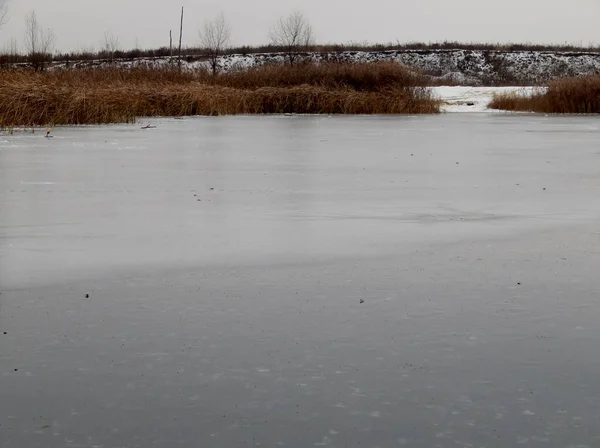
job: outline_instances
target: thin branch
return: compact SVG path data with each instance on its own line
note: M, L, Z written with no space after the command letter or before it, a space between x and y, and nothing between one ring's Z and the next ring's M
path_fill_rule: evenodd
M1 27L7 23L9 18L8 15L8 8L7 4L8 0L0 0L0 27Z

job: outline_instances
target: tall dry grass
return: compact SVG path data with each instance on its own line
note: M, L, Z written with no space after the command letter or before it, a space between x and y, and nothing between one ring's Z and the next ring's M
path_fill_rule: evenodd
M524 96L514 93L501 94L495 95L489 107L495 109L510 111L517 111L562 114L600 114L600 76L588 76L590 77L568 78L552 81L545 92L536 92L528 96Z
M291 113L310 114L410 114L439 112L439 103L426 88L420 86L421 78L401 66L389 64L327 64L294 68L280 66L266 67L214 77L203 72L192 74L169 70L135 69L131 70L105 69L62 71L39 73L27 71L0 71L0 126L123 123L136 121L136 117L202 115L263 114Z
M378 91L391 88L397 89L402 88L408 89L414 87L427 85L429 79L421 74L393 62L361 63L333 63L305 64L298 67L275 65L251 68L243 71L234 71L223 76L205 78L205 81L219 85L237 88L280 87L287 87L303 85L310 85L329 88L349 88L360 91Z

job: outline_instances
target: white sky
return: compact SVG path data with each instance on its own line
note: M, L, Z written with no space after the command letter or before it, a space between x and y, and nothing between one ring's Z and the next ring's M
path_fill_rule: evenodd
M54 28L58 50L99 49L106 29L119 37L123 48L134 48L137 39L141 48L168 46L168 33L171 28L175 36L178 32L179 11L182 4L186 9L186 22L184 30L184 46L196 45L198 41L197 30L204 21L222 11L232 26L232 45L254 45L268 43L268 30L279 17L295 10L302 11L312 24L318 43L368 42L373 43L456 40L467 42L517 42L591 44L600 44L600 0L371 0L367 1L341 0L86 0L8 0L10 20L0 31L0 47L13 37L22 42L25 15L32 10L36 11L41 25Z

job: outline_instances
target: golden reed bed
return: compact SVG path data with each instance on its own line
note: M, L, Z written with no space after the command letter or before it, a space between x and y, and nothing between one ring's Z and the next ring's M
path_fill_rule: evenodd
M589 77L569 78L560 79L550 83L547 90L538 92L525 96L514 93L507 93L495 95L489 106L490 108L511 111L516 111L563 114L595 114L600 113L600 76L587 76Z
M439 112L439 103L425 87L426 79L394 63L360 64L342 64L337 63L294 67L270 66L224 74L214 77L204 72L182 73L172 69L105 69L40 72L24 71L0 71L0 127L14 126L124 123L136 121L136 117L201 115L268 114L294 113L301 114L418 114Z

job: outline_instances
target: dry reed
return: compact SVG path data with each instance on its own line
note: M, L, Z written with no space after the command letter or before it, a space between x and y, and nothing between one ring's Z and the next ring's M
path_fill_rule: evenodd
M239 71L234 71L223 76L215 77L204 77L204 81L218 85L237 88L282 87L287 87L303 85L311 85L330 88L349 88L360 91L378 91L389 88L408 88L427 85L430 79L417 72L412 71L394 62L377 62L375 63L335 63L305 64L298 67L275 65L270 65Z
M11 71L0 72L0 126L92 124L134 122L136 117L202 115L263 114L293 113L306 114L410 114L439 112L439 104L427 89L419 86L420 78L399 66L393 67L388 64L330 64L319 66L306 66L295 69L287 67L267 67L215 77L203 73L189 74L171 70L134 69L130 70L104 69L43 72Z
M495 95L489 106L490 108L511 111L518 111L563 114L595 114L600 113L600 76L588 76L590 77L566 78L551 82L545 92L535 92L531 95L525 96L513 93Z

